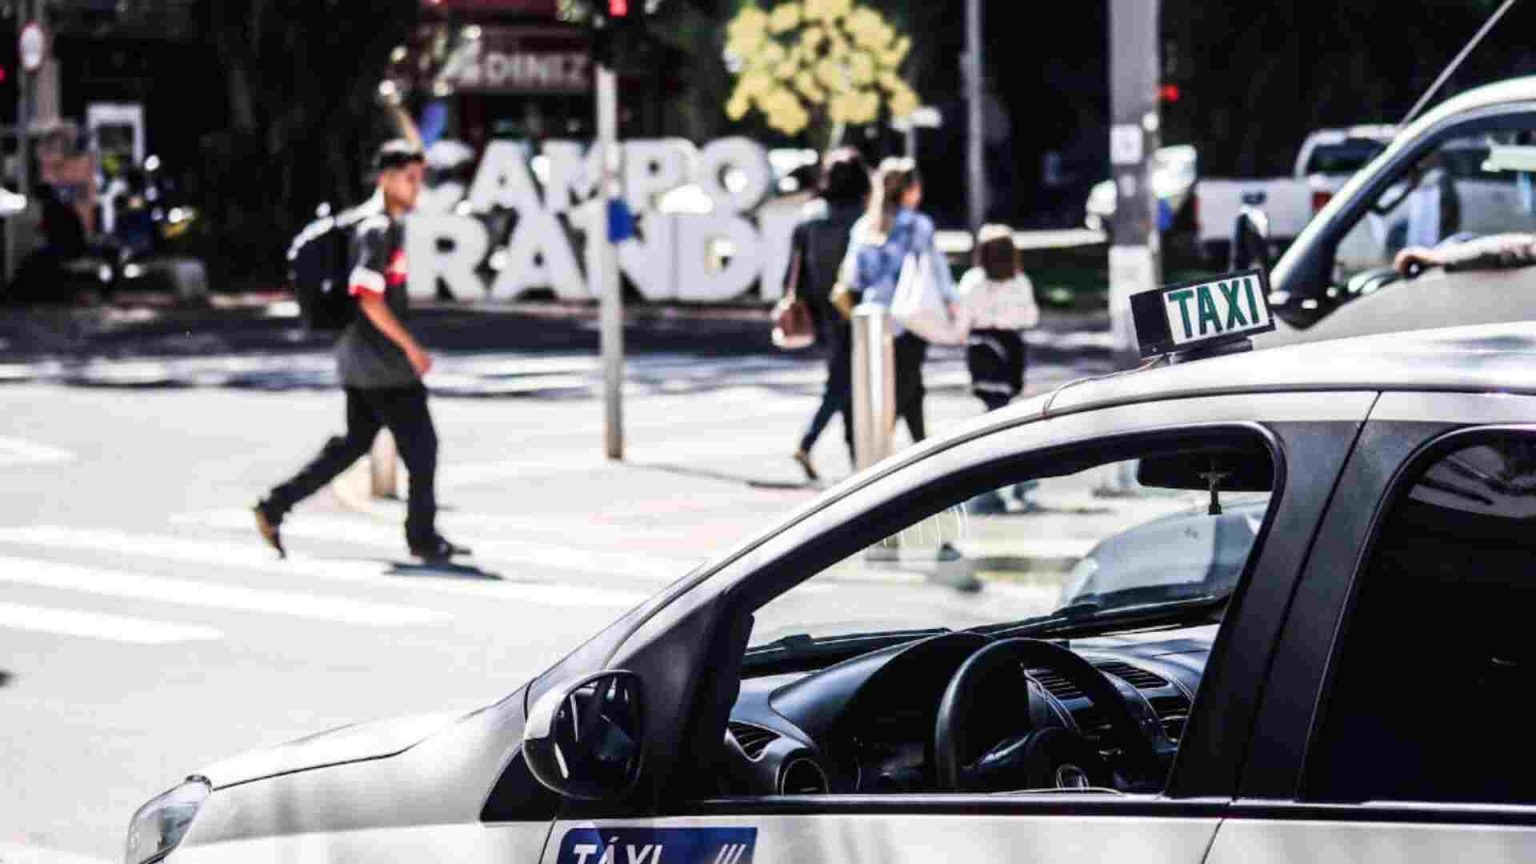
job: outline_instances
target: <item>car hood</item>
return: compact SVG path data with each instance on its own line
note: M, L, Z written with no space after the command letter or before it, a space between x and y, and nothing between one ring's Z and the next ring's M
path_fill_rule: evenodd
M389 757L401 753L471 713L475 708L457 708L449 710L344 726L302 737L270 749L248 752L217 763L200 772L216 789L284 774L342 764Z

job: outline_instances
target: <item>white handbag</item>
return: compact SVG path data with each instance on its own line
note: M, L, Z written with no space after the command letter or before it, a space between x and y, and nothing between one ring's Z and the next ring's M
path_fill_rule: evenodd
M892 318L904 328L930 343L954 345L963 343L966 335L958 332L958 327L934 276L933 263L928 254L913 252L904 259L890 311Z

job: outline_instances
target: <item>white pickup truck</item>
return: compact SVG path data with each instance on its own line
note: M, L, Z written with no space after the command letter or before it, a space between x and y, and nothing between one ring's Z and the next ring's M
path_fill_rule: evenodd
M1201 248L1209 260L1224 260L1238 214L1246 202L1253 202L1268 216L1270 241L1282 246L1299 235L1309 221L1355 173L1384 149L1395 133L1392 126L1368 125L1314 131L1306 138L1296 158L1293 174L1285 177L1245 179L1202 179L1195 185L1196 222Z
M1394 258L1404 247L1450 247L1475 238L1503 234L1536 234L1536 80L1535 76L1512 79L1481 87L1444 101L1400 132L1382 152L1344 184L1298 236L1271 272L1271 303L1280 322L1278 331L1254 338L1257 347L1385 332L1395 332L1464 324L1536 320L1536 267L1489 269L1465 266L1404 276L1393 269Z

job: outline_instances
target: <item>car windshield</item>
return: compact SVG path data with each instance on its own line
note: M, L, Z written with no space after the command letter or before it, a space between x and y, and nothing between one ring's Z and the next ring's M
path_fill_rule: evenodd
M1138 482L1135 461L1009 485L945 509L846 558L758 610L751 644L758 646L792 637L815 639L883 633L1071 622L1185 610L1192 602L1214 608L1233 591L1253 549L1271 499L1268 491L1221 491L1213 502L1209 490L1159 488Z

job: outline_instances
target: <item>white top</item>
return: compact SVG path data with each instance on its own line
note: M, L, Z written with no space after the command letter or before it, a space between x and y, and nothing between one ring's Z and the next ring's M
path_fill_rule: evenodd
M960 278L958 289L960 300L955 310L958 324L962 331L985 329L1020 330L1035 327L1039 321L1039 312L1031 280L1021 271L1010 280L999 282L988 279L981 267L973 267Z

